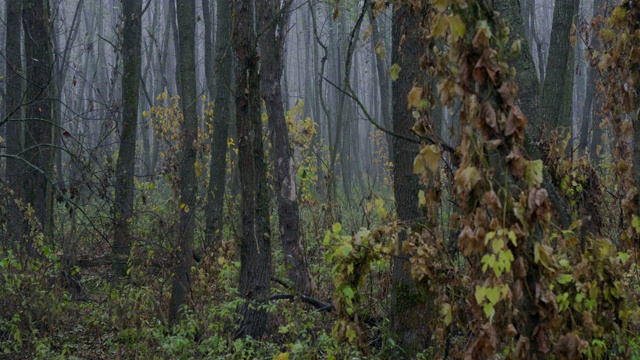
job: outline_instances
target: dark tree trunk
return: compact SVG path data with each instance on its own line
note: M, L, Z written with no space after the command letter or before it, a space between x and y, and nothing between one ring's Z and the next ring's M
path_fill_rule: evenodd
M206 224L205 245L208 249L215 241L220 239L222 234L222 223L224 204L224 198L226 182L227 140L229 133L229 125L232 121L231 109L233 105L232 91L233 79L231 70L232 64L230 40L231 36L231 2L227 0L218 0L216 36L216 64L218 71L215 71L215 108L213 124L214 132L211 139L211 154L209 188L207 192L207 211ZM212 75L208 74L206 78L210 79Z
M261 87L262 95L265 100L273 146L274 165L280 234L282 243L287 274L297 292L303 294L311 294L313 290L313 283L304 252L303 237L300 230L299 219L299 207L295 181L296 174L293 167L293 149L290 142L288 128L285 118L283 100L280 81L283 71L286 38L290 5L292 1L286 1L280 10L279 1L265 1L261 1L260 12L260 27L263 32L260 43L261 74L262 72Z
M180 103L184 119L182 124L181 139L180 194L180 207L179 240L177 246L177 262L174 269L174 277L169 312L169 320L172 325L177 325L182 317L181 307L187 306L187 300L190 290L190 274L193 263L193 244L195 227L196 197L197 191L195 169L197 132L198 128L196 82L195 41L195 0L180 0L177 5L176 13L178 22L179 56L180 81L179 85L180 93Z
M406 233L401 233L399 246L400 256L394 259L392 271L392 292L390 320L392 332L396 335L398 344L403 350L405 358L414 358L417 353L428 346L430 336L429 323L433 310L429 305L429 296L425 296L418 287L411 274L409 261L403 258L402 243L406 238ZM419 65L423 47L418 29L420 25L420 16L404 6L394 8L392 30L392 63L398 64L401 68L398 79L392 83L392 91L393 131L407 137L414 137L411 131L414 121L410 111L407 107L407 96L416 80L420 80L422 74ZM413 163L419 151L417 144L396 137L393 146L393 168L394 190L398 220L411 224L419 218L418 195L419 186L417 176L413 174Z
M49 5L47 0L25 0L23 10L24 44L26 63L26 99L28 103L26 107L24 157L30 164L26 171L23 180L26 203L33 207L35 216L44 232L49 233L45 228L48 224L47 219L51 209L50 183L52 162L54 153L52 145L51 82L53 78L51 60L52 56L49 27Z
M238 292L246 301L239 309L242 318L237 337L249 336L259 340L265 331L267 322L267 311L259 306L267 301L270 294L270 281L271 249L268 208L269 199L266 175L266 168L262 138L262 128L260 112L260 95L259 58L257 52L257 39L255 31L255 9L253 0L236 0L235 5L235 25L233 35L234 48L237 56L236 75L236 122L238 143L241 190L241 201L242 233L240 240L240 253L241 265Z
M10 189L14 192L13 197L17 199L23 199L23 192L22 181L25 169L24 163L17 157L21 156L23 138L21 101L23 93L22 88L22 81L23 73L21 60L22 54L20 31L22 4L22 0L7 0L6 7L6 40L5 44L6 94L5 110L8 121L6 125L6 154L9 156L6 161L6 180ZM9 240L15 243L21 242L23 233L22 216L20 210L14 201L11 201L9 211Z
M124 21L122 48L123 64L122 87L122 123L121 138L116 168L114 235L114 270L121 276L125 276L127 271L127 261L131 247L131 236L129 226L133 216L134 198L134 180L137 128L139 86L141 73L141 24L142 0L122 0Z

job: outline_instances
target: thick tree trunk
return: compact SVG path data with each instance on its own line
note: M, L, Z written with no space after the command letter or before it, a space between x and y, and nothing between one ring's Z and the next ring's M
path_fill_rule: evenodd
M214 242L220 239L222 234L222 223L226 182L227 140L229 133L229 125L232 121L231 109L233 105L232 91L233 79L231 70L232 64L230 40L231 36L231 3L226 0L218 0L216 36L216 61L217 71L215 71L215 108L213 124L213 134L211 138L211 153L209 187L207 194L207 209L205 243L205 248L210 248Z
M180 103L184 118L182 128L181 137L180 196L180 207L179 240L177 246L177 262L174 269L174 277L169 312L169 320L172 325L177 325L182 317L181 308L187 305L187 300L190 290L190 275L193 264L193 244L195 227L196 197L197 191L195 169L197 132L198 128L197 110L195 44L195 0L183 0L178 2L176 13L178 22L180 85Z
M6 125L6 155L11 156L6 159L6 179L15 199L22 199L23 195L22 181L25 169L24 163L17 157L21 156L23 137L22 106L22 78L23 74L22 65L22 53L20 31L22 0L7 0L6 7L6 31L5 54L6 82L6 95L5 110L8 121ZM22 240L23 228L22 214L15 202L11 200L9 211L10 215L8 225L11 242L18 243Z
M270 293L271 248L268 207L269 201L266 174L266 168L262 138L262 128L260 112L260 98L259 59L257 52L257 37L255 31L255 2L251 0L236 0L235 5L235 25L233 35L234 48L237 56L236 75L236 121L238 144L241 193L242 234L240 240L240 253L241 265L238 292L246 301L239 309L242 318L237 337L249 336L259 340L266 329L267 319L267 311L259 306L268 300Z
M137 128L138 106L138 99L141 69L141 22L142 0L123 0L123 10L124 22L122 48L123 64L122 87L122 125L121 138L116 168L114 235L114 270L121 276L125 276L127 271L127 261L131 247L131 236L129 226L133 216L134 198L134 180Z
M398 345L403 349L405 358L414 358L417 353L428 346L430 335L428 324L434 313L428 304L430 296L425 296L418 287L411 274L409 261L402 256L402 243L407 237L403 232L400 236L401 241L398 245L400 253L394 260L392 271L392 292L390 320L392 332L396 335ZM407 137L413 137L411 130L414 124L411 112L407 107L407 95L413 86L415 80L419 80L421 73L419 66L423 48L418 30L420 23L420 16L412 12L405 5L394 9L392 29L392 63L398 64L401 68L398 79L392 83L392 91L393 131ZM419 218L418 195L419 186L417 176L413 174L413 163L419 151L417 144L396 137L393 146L393 168L394 190L398 220L410 224Z
M25 160L30 163L23 179L26 203L31 205L43 231L47 223L47 215L51 208L53 198L49 193L52 162L54 153L52 145L51 82L53 78L51 60L51 43L49 39L49 6L47 0L25 0L23 10L24 44L26 63L26 100L29 104L26 108L26 114L24 156Z
M285 2L281 10L278 1L263 1L260 10L260 28L263 32L260 43L261 74L262 72L261 91L265 101L272 140L276 189L275 189L278 206L279 227L288 278L293 282L294 288L298 293L309 295L313 292L313 281L309 270L304 251L303 238L300 227L298 198L295 183L296 174L293 167L293 149L290 142L288 127L286 123L280 80L282 76L284 61L286 36L288 23L288 13L291 1Z

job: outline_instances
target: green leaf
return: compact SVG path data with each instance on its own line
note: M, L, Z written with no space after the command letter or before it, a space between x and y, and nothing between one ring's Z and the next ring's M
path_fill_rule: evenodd
M444 318L444 322L446 326L447 326L451 324L453 319L453 315L451 309L451 305L452 304L444 303L441 308L441 314Z
M489 303L485 303L483 306L483 310L485 314L485 315L490 321L492 320L494 315L495 315L495 309L493 304Z
M570 274L563 274L559 276L557 282L563 285L564 285L573 281L573 276Z
M486 287L476 286L474 295L477 303L478 305L482 304L482 303L486 297Z
M463 21L459 15L456 15L449 18L449 22L450 28L455 40L462 37L466 34L466 27Z
M344 287L342 291L345 296L350 299L352 299L353 298L355 294L352 288L348 285Z
M334 234L338 235L340 232L342 228L342 227L341 223L337 222L333 224L332 229Z
M543 180L543 164L542 160L536 160L534 161L527 161L526 165L525 176L525 183L530 187L537 187L541 185Z
M497 304L497 303L500 299L500 288L496 287L488 287L486 291L486 296L490 303L493 305Z

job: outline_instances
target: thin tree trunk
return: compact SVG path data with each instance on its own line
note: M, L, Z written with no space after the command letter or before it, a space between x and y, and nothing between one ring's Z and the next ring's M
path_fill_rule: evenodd
M138 100L141 71L141 30L142 0L122 0L124 21L122 48L123 63L122 86L122 125L121 138L116 166L114 237L114 271L121 276L125 276L127 272L127 262L131 248L131 242L130 223L133 217L134 199L134 186L136 143L137 135Z
M295 291L302 294L311 294L313 290L313 281L307 263L303 244L304 240L300 230L299 207L295 181L296 174L293 165L293 149L290 142L287 124L285 120L285 113L280 81L283 70L285 54L286 31L289 21L288 17L291 1L286 1L281 9L277 1L262 1L260 8L260 28L263 33L259 43L260 47L261 71L262 75L261 90L266 106L272 138L276 189L275 189L278 207L279 226L285 261L285 266L289 279L293 282Z
M169 320L172 325L177 325L183 316L182 308L187 305L187 301L190 291L190 277L193 260L193 246L195 227L196 199L197 191L195 169L197 132L198 128L196 82L195 37L195 0L182 0L178 2L176 12L178 23L180 85L180 103L183 115L183 121L181 133L180 199L179 240L177 246L177 262L174 269L174 275L169 312Z
M221 239L222 231L222 223L226 182L227 140L229 133L229 125L232 121L231 109L233 105L232 91L233 79L231 71L232 64L230 40L231 36L231 3L226 0L218 0L216 38L216 61L217 71L215 71L215 108L213 124L214 133L211 138L211 153L209 187L207 194L207 210L205 241L205 247L210 248L215 241ZM212 75L207 75L208 79Z

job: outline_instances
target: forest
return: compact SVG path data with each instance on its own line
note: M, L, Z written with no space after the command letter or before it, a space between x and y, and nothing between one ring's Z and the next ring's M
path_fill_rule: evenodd
M633 0L0 0L0 359L640 359L640 8Z

